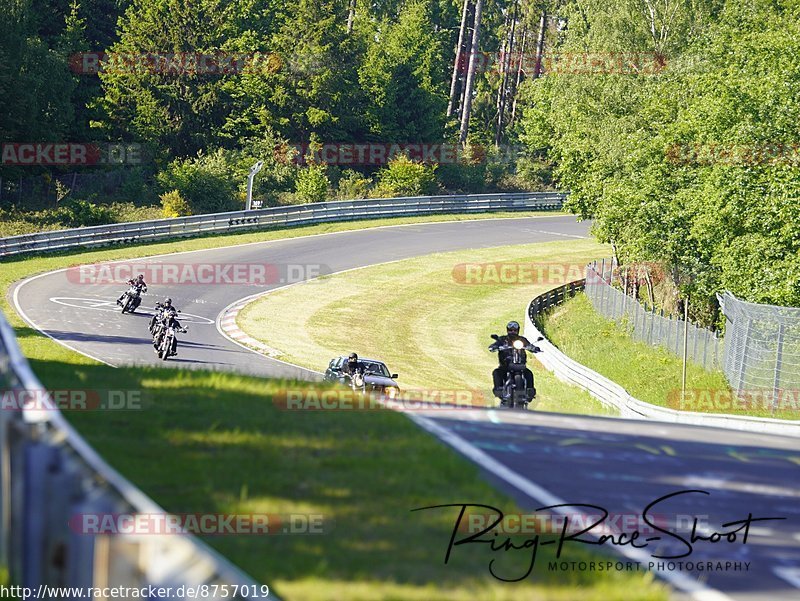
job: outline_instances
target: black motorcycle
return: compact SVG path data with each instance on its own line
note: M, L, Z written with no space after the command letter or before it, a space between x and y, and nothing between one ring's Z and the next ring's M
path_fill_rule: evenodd
M161 331L164 324L164 306L158 305L154 308L156 312L151 319L149 326L149 330L153 338L154 344L160 336ZM176 313L181 313L181 311L177 309Z
M505 380L502 387L500 396L502 405L511 408L527 409L528 403L535 397L535 389L529 393L526 383L525 373L527 357L526 352L540 352L539 346L531 345L525 345L522 340L518 339L511 345L499 345L494 344L489 347L490 351L495 352L510 351L510 356L506 364L507 372ZM499 335L493 334L492 337L496 342L500 340ZM541 336L537 341L544 340Z
M130 286L128 290L124 294L122 300L118 301L122 308L121 311L123 314L127 312L132 314L138 308L142 301L141 295L146 292L146 288L142 289L136 286Z
M171 321L163 326L165 329L157 349L157 353L159 358L165 361L171 356L177 354L176 350L177 344L176 333L179 332L185 333L188 331L186 327L181 327L173 320L169 320Z

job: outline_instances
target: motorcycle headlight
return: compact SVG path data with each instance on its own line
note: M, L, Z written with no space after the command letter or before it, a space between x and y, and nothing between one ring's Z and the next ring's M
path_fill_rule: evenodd
M395 399L397 395L398 391L398 389L394 387L389 387L387 390L387 395L389 399Z
M517 349L523 349L524 347L524 343L520 340L515 340L513 344L513 347Z

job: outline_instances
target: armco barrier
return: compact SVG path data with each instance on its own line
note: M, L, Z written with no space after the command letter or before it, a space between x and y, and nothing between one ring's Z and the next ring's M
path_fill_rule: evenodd
M91 535L73 531L69 528L70 518L82 514L135 514L164 515L165 511L104 462L55 409L43 409L38 407L15 410L0 406L0 571L7 566L12 584L37 590L44 585L63 587L172 587L171 599L189 598L188 588L209 585L207 599L254 598L261 592L260 585L194 537L186 535ZM4 391L44 391L20 351L12 329L0 313L0 385ZM181 586L187 587L185 595L176 594ZM277 598L270 592L269 599Z
M750 417L736 415L703 413L673 410L643 402L633 397L621 386L567 356L546 339L536 324L537 317L548 309L563 302L581 290L585 284L585 279L555 289L538 296L529 303L525 320L524 335L532 341L541 336L545 339L536 344L543 350L535 356L544 366L561 380L584 389L606 406L619 410L621 418L648 419L691 425L717 427L767 434L800 437L800 421Z
M474 213L500 211L523 211L561 209L565 195L557 193L520 193L512 194L460 195L338 201L276 207L258 210L242 211L78 228L14 236L0 239L0 258L26 253L56 251L84 247L162 240L175 237L243 231L249 229L304 225L338 221L451 213Z

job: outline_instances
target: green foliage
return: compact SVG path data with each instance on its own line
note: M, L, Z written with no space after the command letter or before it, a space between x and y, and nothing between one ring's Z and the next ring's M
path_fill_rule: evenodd
M158 182L165 191L177 191L188 203L193 214L203 214L239 210L243 208L241 201L237 198L235 182L237 173L228 163L224 151L218 150L210 154L199 153L197 157L184 160L178 159L172 162L165 171L158 174Z
M59 222L66 227L74 227L91 226L107 224L113 222L113 217L111 212L108 207L99 206L86 200L68 199L62 202L56 212Z
M372 194L375 198L407 196L431 195L437 193L437 184L435 174L436 166L429 166L413 161L405 155L398 155L389 161L386 167L381 169L377 174L378 182Z
M173 190L160 195L160 199L164 218L171 218L192 215L191 205L183 198L178 190Z
M546 152L555 166L553 177L562 188L570 190L569 207L583 217L594 217L597 236L613 244L622 261L646 260L663 262L684 294L690 295L699 316L712 321L716 305L714 294L726 288L751 301L800 305L800 186L796 145L800 137L800 62L800 5L790 0L728 0L723 3L709 0L676 7L674 26L664 38L653 39L648 16L621 5L594 2L582 7L570 1L563 12L571 19L560 49L663 52L666 68L654 73L551 74L526 85L520 136L531 152Z
M385 21L378 26L359 72L359 80L371 99L367 113L371 133L382 136L387 140L428 142L443 139L444 113L447 105L448 65L444 58L447 38L433 27L430 2L408 2L403 6L396 22Z
M372 184L371 178L366 177L354 170L345 170L341 175L338 181L337 186L336 199L343 200L367 198L369 195L369 189Z
M326 201L328 190L330 183L326 174L324 165L312 165L298 170L296 182L296 197L302 202L309 203Z

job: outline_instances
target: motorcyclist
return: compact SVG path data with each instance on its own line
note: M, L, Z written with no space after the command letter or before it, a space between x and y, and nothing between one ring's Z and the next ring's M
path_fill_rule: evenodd
M158 305L156 309L158 312L151 322L154 330L153 337L153 347L157 350L161 343L163 335L173 318L177 323L176 317L178 312L172 303L172 298L166 298L163 303L159 303L160 307L160 312ZM180 324L178 324L177 328L181 328Z
M139 294L147 291L147 286L143 274L139 274L136 279L129 279L127 283L129 287L135 287ZM116 301L118 305L122 305L122 301L127 292L126 290Z
M165 314L165 327L161 329L165 332L168 327L172 327L177 330L185 333L186 331L177 319L177 312L171 312L167 311ZM177 355L177 337L173 337L169 355L173 356Z
M358 359L358 355L353 351L348 357L347 361L343 363L341 370L342 376L352 376L358 373L365 373L365 364Z
M489 350L496 351L501 347L512 346L516 340L520 340L525 345L525 349L537 353L540 349L534 345L526 338L519 335L520 327L519 323L515 321L510 321L507 325L507 336L498 337L493 344L489 346ZM504 383L508 374L508 363L512 357L512 351L509 349L498 351L499 366L492 372L493 382L493 393L496 397L501 398ZM523 371L524 376L528 393L529 400L535 399L536 391L534 385L533 373L526 367Z
M164 315L164 310L175 310L172 306L172 298L166 298L163 303L161 302L157 302L154 308L156 312L152 318L149 327L152 334L155 334L156 329L162 320Z

